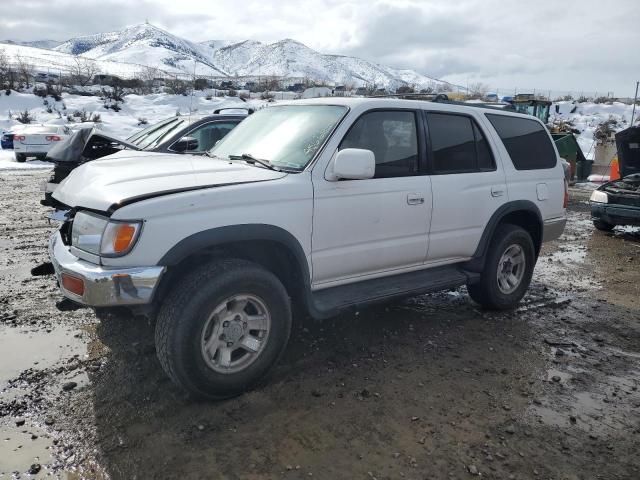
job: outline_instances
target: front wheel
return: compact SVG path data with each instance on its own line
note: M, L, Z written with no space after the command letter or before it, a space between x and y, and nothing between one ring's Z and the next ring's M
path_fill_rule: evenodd
M281 355L290 336L292 317L289 297L283 285L275 275L254 263L238 259L226 259L205 265L181 280L160 308L155 333L158 356L164 370L175 383L196 396L218 399L235 396L253 388L262 380Z
M27 158L25 154L17 153L16 152L15 157L17 162L22 163L26 162L26 158Z
M473 300L486 308L502 310L512 308L522 299L530 283L536 259L533 242L529 233L520 227L508 224L503 224L498 227L490 244L483 271L479 282L468 286L468 292Z

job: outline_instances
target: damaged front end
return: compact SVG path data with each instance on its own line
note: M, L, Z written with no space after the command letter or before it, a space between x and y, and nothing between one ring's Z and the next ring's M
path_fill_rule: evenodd
M610 230L617 225L625 225L640 226L640 127L630 127L616 134L616 142L621 179L611 181L601 186L592 193L590 200L592 217L595 227L600 230Z
M592 218L596 227L601 230L610 230L617 225L623 225L640 226L640 174L634 174L625 177L622 179L609 182L601 186L592 193L590 200Z
M606 192L609 200L609 204L616 204L640 207L640 174L633 174L622 179L609 182L601 187L601 191Z
M72 171L83 163L101 158L118 152L122 150L140 150L138 147L125 141L111 136L93 128L91 129L82 129L74 133L68 138L53 147L47 155L46 160L54 163L54 168L50 178L41 185L41 189L44 193L45 198L39 203L56 209L64 207L54 199L52 195L57 187Z

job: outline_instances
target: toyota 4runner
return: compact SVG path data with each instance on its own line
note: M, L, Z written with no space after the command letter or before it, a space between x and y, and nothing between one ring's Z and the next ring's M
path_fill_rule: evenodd
M542 242L559 238L565 226L566 186L556 149L544 125L536 118L498 110L424 101L332 98L284 103L266 108L247 118L204 157L158 154L153 162L122 152L81 166L58 187L53 197L68 208L63 225L50 239L50 253L62 294L76 303L102 310L120 306L156 318L155 337L159 361L172 380L192 393L211 398L234 396L255 386L278 360L290 336L293 306L320 320L347 308L466 285L471 298L486 308L507 309L516 305L527 291Z

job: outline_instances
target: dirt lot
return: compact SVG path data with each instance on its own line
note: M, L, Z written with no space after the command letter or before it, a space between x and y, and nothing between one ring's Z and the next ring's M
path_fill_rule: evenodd
M59 298L52 277L30 277L30 268L47 259L46 238L54 227L46 222L37 186L45 173L4 173L0 178L0 464L0 478L45 477L113 479L151 478L344 479L463 479L478 476L494 479L640 479L640 321L640 231L631 229L608 235L592 230L584 191L573 190L569 225L562 239L544 247L529 294L517 311L498 314L481 310L467 298L465 289L420 297L337 317L324 322L298 321L286 357L265 387L235 399L217 403L195 402L167 381L155 357L151 326L132 318L111 318L100 323L89 309L59 313L54 304Z

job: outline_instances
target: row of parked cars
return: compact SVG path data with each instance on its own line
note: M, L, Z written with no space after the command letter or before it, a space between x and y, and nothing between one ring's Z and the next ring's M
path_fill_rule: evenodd
M528 288L542 243L560 237L566 222L567 186L557 151L547 129L537 118L500 110L437 102L374 98L330 98L279 103L249 115L217 114L205 117L176 117L152 126L123 141L96 131L76 133L48 153L56 163L46 202L56 207L62 224L49 240L52 269L68 305L93 307L101 318L122 310L154 319L157 355L164 370L175 383L193 394L215 399L237 395L261 383L281 355L290 336L293 311L320 319L377 302L465 285L472 299L488 309L514 308Z

